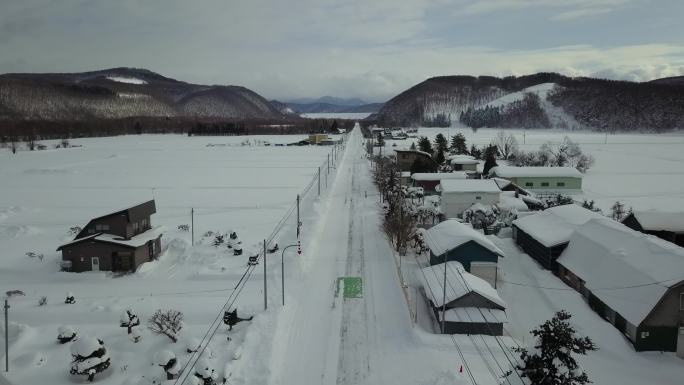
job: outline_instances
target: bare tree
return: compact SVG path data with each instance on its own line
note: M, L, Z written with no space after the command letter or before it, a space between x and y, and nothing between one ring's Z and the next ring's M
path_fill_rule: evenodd
M158 309L148 321L148 328L153 332L160 335L164 335L171 339L175 344L178 340L178 334L183 326L183 313L179 311L170 309L168 310L164 310Z
M518 151L518 144L517 140L513 134L507 134L502 130L497 133L497 134L491 144L497 147L503 159L508 159L514 154Z

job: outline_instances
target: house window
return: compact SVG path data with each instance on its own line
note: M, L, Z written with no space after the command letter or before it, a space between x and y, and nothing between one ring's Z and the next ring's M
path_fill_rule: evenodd
M146 218L141 220L141 226L144 230L145 229L148 227L148 221Z
M138 231L139 227L139 223L137 222L133 222L133 231L136 232Z
M547 182L542 182L541 185L543 187L548 187L549 185L549 183Z
M155 242L154 240L149 243L149 255L150 257L154 257L155 256L156 248L156 240Z
M98 231L108 231L110 230L110 226L107 224L96 224L95 229Z
M557 187L565 187L565 182L557 182Z
M684 293L680 293L679 304L680 311L684 311Z
M649 332L641 332L641 339L644 339L649 337Z
M526 182L525 185L527 187L533 187L533 182Z
M89 228L88 231L89 234L93 234L95 231L95 229L91 228Z

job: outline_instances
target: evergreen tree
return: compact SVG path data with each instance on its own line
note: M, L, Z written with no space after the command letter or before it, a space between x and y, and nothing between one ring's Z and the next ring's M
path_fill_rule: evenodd
M468 154L468 152L466 144L466 140L465 136L461 133L460 132L453 136L452 135L450 150L454 153L459 155L464 154Z
M413 142L410 147L410 150L416 150L416 146L415 142Z
M491 168L498 166L496 160L496 156L498 153L497 147L489 145L485 150L485 161L483 171L483 175L488 175Z
M435 150L438 151L446 152L448 149L448 142L445 136L441 133L440 133L436 135L435 142Z
M562 309L552 318L531 332L537 340L532 353L523 348L514 349L520 354L522 365L516 366L521 376L529 379L531 385L582 385L591 383L586 373L580 370L574 356L578 354L584 355L588 352L597 350L596 344L588 337L576 337L576 330L569 324L570 314Z
M435 157L435 161L437 164L438 165L442 165L445 161L446 160L445 157L444 150L441 148L439 148Z
M472 146L471 144L470 155L472 156L476 159L482 159L482 151L479 149L473 144Z
M410 170L411 174L416 173L431 173L436 172L437 166L434 162L426 159L422 157L418 157L411 166Z
M433 152L432 146L430 140L426 137L421 137L418 142L418 148L419 150L427 153L432 154Z

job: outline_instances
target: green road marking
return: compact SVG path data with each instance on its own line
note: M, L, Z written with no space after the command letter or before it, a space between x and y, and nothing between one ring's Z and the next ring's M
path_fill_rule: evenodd
M339 277L338 280L338 289L339 287L339 281L342 281L344 285L343 294L344 298L362 298L363 294L363 288L362 279L359 277Z

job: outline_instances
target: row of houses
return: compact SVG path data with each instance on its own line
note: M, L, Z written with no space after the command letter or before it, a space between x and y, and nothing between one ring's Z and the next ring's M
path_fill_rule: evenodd
M504 325L507 321L506 312L507 305L499 296L496 290L498 258L503 257L503 252L487 237L470 226L455 219L448 219L426 230L421 233L430 253L429 266L421 269L420 276L422 289L439 323L444 322L444 334L476 334L503 335Z
M674 351L684 359L684 249L672 241L678 241L683 233L680 223L683 213L634 212L619 223L577 205L567 205L553 208L515 220L512 225L514 240L521 249L579 293L593 310L623 333L637 351Z

